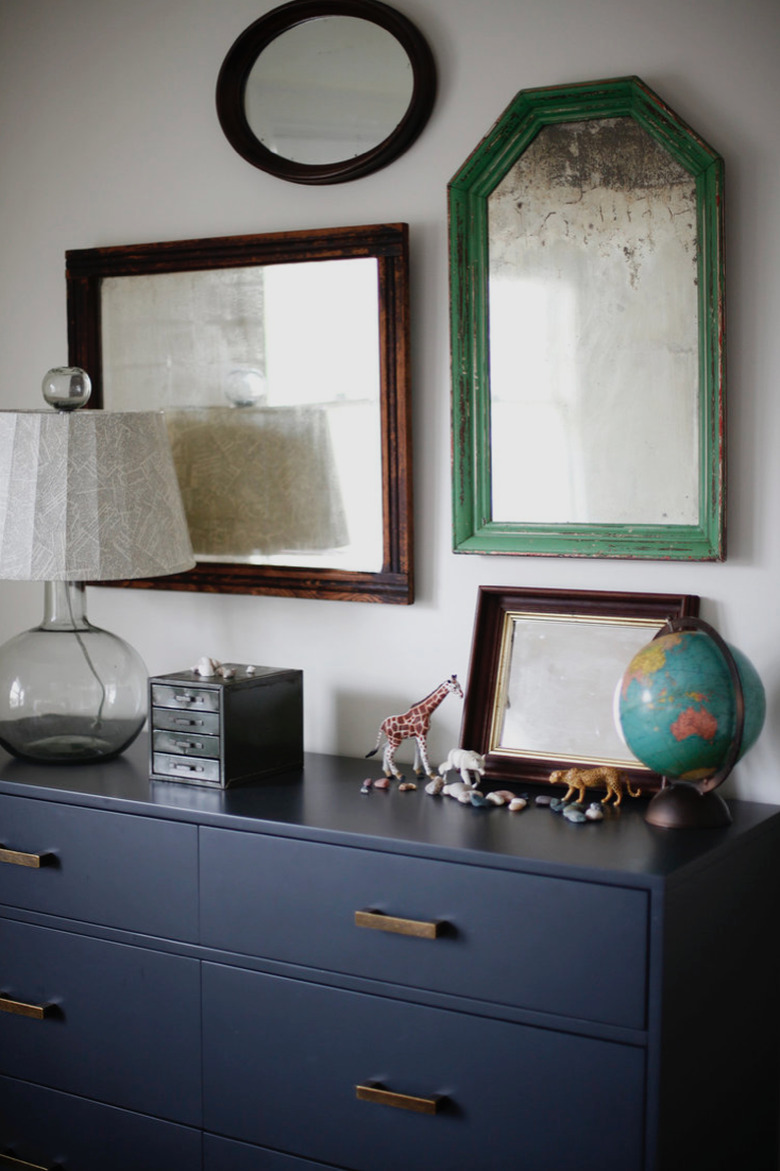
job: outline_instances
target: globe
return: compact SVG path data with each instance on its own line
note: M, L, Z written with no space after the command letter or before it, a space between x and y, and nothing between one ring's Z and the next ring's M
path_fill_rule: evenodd
M616 705L619 729L632 753L651 770L673 780L701 783L715 776L726 764L738 730L738 692L718 635L701 620L687 620L699 624L697 629L679 629L660 635L634 655L620 682ZM738 759L755 743L764 723L766 711L765 692L757 671L744 654L727 644L722 644L733 657L744 697L744 721Z

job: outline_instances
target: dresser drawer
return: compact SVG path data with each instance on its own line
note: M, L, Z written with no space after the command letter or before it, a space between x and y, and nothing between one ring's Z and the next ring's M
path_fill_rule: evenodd
M195 780L199 783L221 785L221 765L219 760L191 756L167 754L155 751L152 757L152 770L155 778L168 778L182 780Z
M0 903L32 910L169 938L194 941L197 937L197 828L163 820L109 812L25 798L1 796L0 807Z
M201 828L201 930L203 944L267 958L540 1011L642 1029L645 1024L647 894L641 891L253 834ZM380 928L356 926L356 912L381 912L362 920ZM393 919L402 919L401 930L423 931L421 936L380 929L398 926Z
M220 731L220 717L218 712L193 712L161 708L155 708L152 712L152 720L154 728L191 735L204 734L217 736Z
M217 759L219 757L220 739L218 735L211 735L195 732L185 732L156 729L153 734L153 746L155 753L173 753Z
M265 1149L257 1146L205 1133L203 1148L203 1171L333 1171L332 1166Z
M8 1161L8 1170L24 1171L24 1165L49 1169L55 1165L80 1171L198 1171L201 1167L201 1135L197 1130L94 1102L39 1086L0 1077L0 1150L11 1155L17 1162Z
M207 963L203 971L204 1065L204 1122L208 1130L307 1158L365 1171L398 1171L399 1167L443 1171L518 1171L639 1171L643 1164L644 1052L640 1048L311 984L301 981ZM377 1083L395 1095L392 1105L361 1099L357 1092L373 1094Z
M194 1126L200 1124L199 965L194 959L103 941L0 918L0 1074L20 1078Z
M153 705L188 712L212 712L219 713L221 707L220 698L220 690L216 688L209 689L204 687L181 685L169 685L155 683L151 684L151 700Z

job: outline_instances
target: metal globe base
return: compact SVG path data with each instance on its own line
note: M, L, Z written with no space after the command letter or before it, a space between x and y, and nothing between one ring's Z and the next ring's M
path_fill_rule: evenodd
M713 790L703 792L693 785L683 782L666 784L650 801L644 818L649 824L664 828L716 828L728 826L732 820L728 806L721 796Z

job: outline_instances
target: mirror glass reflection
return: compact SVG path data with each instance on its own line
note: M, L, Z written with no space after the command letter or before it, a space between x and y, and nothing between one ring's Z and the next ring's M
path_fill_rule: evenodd
M247 77L244 99L246 120L257 139L272 153L301 164L316 165L351 159L377 147L395 130L409 108L414 88L413 67L404 47L392 33L369 20L347 16L329 16L302 22L279 35L263 48Z
M489 332L492 519L499 522L521 518L531 523L602 525L696 525L699 517L699 358L697 208L695 178L632 117L618 117L545 125L489 197Z
M369 257L144 275L108 276L101 282L103 404L110 409L164 409L197 561L306 566L379 572L383 559L382 445L380 407L378 260Z

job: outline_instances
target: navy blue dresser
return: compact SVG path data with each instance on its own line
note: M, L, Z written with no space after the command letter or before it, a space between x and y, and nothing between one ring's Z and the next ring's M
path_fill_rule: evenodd
M600 824L574 825L545 810L476 809L417 792L360 792L367 762L309 754L302 769L228 791L148 779L148 744L142 739L117 761L67 769L0 759L0 1167L60 1167L81 1171L298 1171L318 1168L381 1171L769 1171L777 1169L779 929L775 913L780 880L780 808L732 802L733 825L716 831L663 831L644 823L644 801L630 801Z

